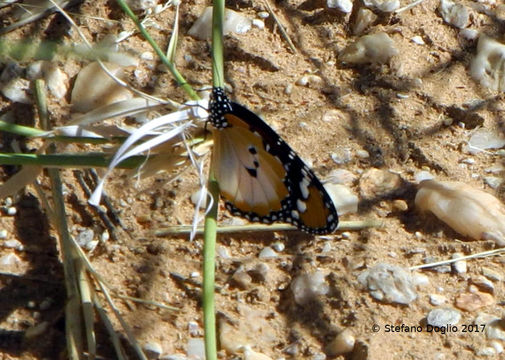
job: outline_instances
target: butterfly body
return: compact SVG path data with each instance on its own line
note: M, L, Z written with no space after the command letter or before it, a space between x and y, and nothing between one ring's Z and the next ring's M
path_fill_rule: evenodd
M233 214L243 217L251 221L264 223L281 222L291 223L303 231L314 234L324 234L333 232L338 224L338 216L332 201L323 186L312 171L279 135L254 113L237 103L230 101L222 88L214 88L210 108L210 121L213 126L214 149L213 154L213 169L228 210Z

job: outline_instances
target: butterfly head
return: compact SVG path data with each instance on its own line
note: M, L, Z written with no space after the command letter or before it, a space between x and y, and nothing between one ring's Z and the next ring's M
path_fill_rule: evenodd
M232 112L232 104L225 92L223 88L218 87L214 87L212 93L210 104L210 117L209 119L213 126L218 129L222 129L228 127L229 125L224 115Z

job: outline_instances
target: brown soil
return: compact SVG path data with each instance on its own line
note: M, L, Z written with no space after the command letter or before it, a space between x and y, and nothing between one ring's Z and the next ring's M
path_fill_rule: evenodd
M263 31L255 27L245 35L232 35L226 42L226 77L236 101L261 114L306 161L323 180L336 168L344 168L358 176L373 167L395 171L412 185L415 173L426 169L440 179L462 181L484 189L485 169L503 162L499 157L484 152L471 157L461 150L474 124L461 125L474 113L486 128L497 129L502 125L503 95L482 88L469 76L468 68L477 43L461 39L457 29L445 23L437 12L438 0L427 0L403 13L381 15L369 32L387 32L400 52L386 65L345 66L338 61L338 52L355 39L350 28L356 17L327 9L324 2L290 0L271 4L297 48L293 54L270 16ZM343 329L350 329L358 342L351 358L385 359L474 358L477 351L490 343L483 333L447 333L385 333L385 324L419 325L434 306L429 303L429 294L444 294L450 307L458 294L467 291L470 277L480 274L483 266L503 273L503 262L498 258L471 260L467 274L425 272L430 284L418 289L420 298L408 306L379 303L358 285L357 274L376 263L387 262L406 267L422 264L425 256L447 259L455 252L475 253L493 248L494 243L464 239L432 217L421 216L414 209L414 186L408 186L399 195L361 199L359 214L342 217L342 221L379 217L386 225L382 228L322 237L308 236L297 232L243 233L219 236L219 246L228 250L230 258L217 258L217 309L222 317L236 324L240 335L230 335L236 342L241 336L251 339L254 350L278 358L308 358L323 353L328 343ZM201 336L202 318L200 295L202 238L191 241L185 236L155 237L152 232L167 225L190 224L194 210L189 198L198 188L197 175L189 174L179 181L163 187L164 176L140 181L140 192L133 179L117 171L105 188L122 224L107 243L99 245L90 258L97 271L122 294L165 303L181 310L169 311L115 299L119 308L141 343L158 342L164 354L185 353L189 338ZM30 186L16 199L16 216L0 216L0 229L8 230L8 239L18 239L25 248L21 251L0 246L0 256L16 253L22 260L17 266L0 266L0 359L50 359L64 357L64 322L65 290L56 237L34 187ZM197 0L181 5L178 69L195 88L211 84L211 62L208 43L184 35L208 2ZM69 9L89 40L98 41L108 34L134 28L112 1L88 1ZM107 226L87 204L87 197L74 172L67 170L61 172L68 191L66 196L69 226L74 236L82 228L92 228L99 235ZM289 286L295 276L318 269L327 275L330 293L303 307L294 303ZM62 16L53 15L9 34L9 38L33 37L78 42L75 31L69 31ZM183 102L184 92L175 86L168 73L157 73L157 82L131 77L132 86ZM262 261L270 270L266 279L256 279L244 290L230 280L239 265L250 269ZM470 27L498 39L504 24L497 18L473 11ZM19 124L38 125L32 105L10 104L4 97L0 101L0 115L12 109ZM162 30L150 29L156 41L164 47L169 39L174 12L171 8L152 18ZM49 102L53 124L64 124L68 116L69 94L65 100ZM253 18L265 9L262 2L239 1L228 3L229 7ZM276 259L257 259L262 248L279 241L287 246ZM139 36L133 36L120 45L122 49L140 53L151 49ZM495 283L494 297L498 305L480 310L501 317L501 300L505 291L504 283ZM99 354L107 358L114 358L105 330L98 328ZM50 323L44 334L30 341L24 340L25 329L45 321ZM82 63L71 60L58 63L73 80ZM319 76L321 81L302 86L295 82L309 73ZM351 152L351 161L337 166L331 156ZM479 312L464 312L460 324L472 324ZM5 165L0 171L1 179L7 180L17 169ZM405 199L409 209L404 212L393 207L393 199ZM464 104L483 99L481 107L467 112ZM188 331L190 320L200 324L200 335ZM2 140L6 152L12 138L5 135ZM41 178L42 188L51 196L47 180ZM426 44L418 45L410 40L420 35ZM369 158L356 156L358 150L368 150ZM329 253L320 251L329 240L332 248ZM143 60L140 67L149 74L153 72ZM34 143L23 145L26 151L34 151ZM486 189L500 197L503 189ZM222 207L221 220L231 218ZM110 23L90 16L122 21ZM382 328L376 333L371 330L374 323ZM192 62L185 61L183 54L192 55ZM471 164L461 161L470 157L476 161ZM353 186L356 193L360 191L357 180ZM87 150L82 146L65 150ZM181 281L177 275L196 282ZM40 306L49 299L49 306Z

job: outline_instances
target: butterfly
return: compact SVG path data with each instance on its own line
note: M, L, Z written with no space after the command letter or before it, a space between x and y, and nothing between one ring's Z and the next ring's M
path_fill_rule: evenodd
M332 200L315 174L278 134L258 116L240 104L231 101L221 87L214 87L209 105L210 111L209 121L213 126L212 132L214 144L212 155L213 171L228 210L234 215L246 218L250 221L263 223L282 222L290 223L305 232L312 234L327 234L334 231L338 224L338 215Z

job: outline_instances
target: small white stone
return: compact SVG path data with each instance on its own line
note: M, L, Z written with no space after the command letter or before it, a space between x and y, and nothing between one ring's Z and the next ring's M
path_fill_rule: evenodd
M354 349L355 343L355 338L349 329L345 329L336 336L332 342L328 345L327 350L328 355L333 356L337 356L349 353Z
M143 349L147 358L152 359L158 359L160 355L164 352L161 346L158 342L150 342L145 344L144 343Z
M20 251L24 250L24 248L23 244L19 241L15 239L11 240L8 240L4 242L3 241L3 246L7 248L12 248Z
M359 158L364 159L368 159L370 156L369 152L363 149L358 149L356 152L356 156Z
M304 305L313 299L319 296L328 294L329 287L325 280L325 277L323 273L318 271L314 273L308 273L302 274L296 277L291 283L290 287L294 297L295 302L299 305Z
M187 354L188 358L194 359L198 359L202 360L205 359L205 347L204 343L203 338L191 338L188 340L187 347Z
M202 330L197 322L193 321L189 321L188 324L188 331L190 335L194 337L203 335L202 334Z
M2 240L7 238L8 233L7 230L3 229L1 229L0 232L0 239L2 239Z
M274 258L278 257L277 253L270 247L268 246L261 250L258 256L261 259L267 259Z
M12 216L16 215L17 214L17 210L16 207L8 207L7 210L7 215Z
M10 253L0 257L0 265L9 266L10 266L22 263L21 262L21 260L16 254Z
M429 294L430 304L437 306L443 305L447 300L445 296L438 294Z
M345 185L339 184L326 183L324 187L328 193L339 214L357 213L358 209L358 204L359 200L358 196L354 194L352 190Z
M417 36L419 35L413 37L412 36L411 41L418 45L425 45L425 43L421 36Z
M479 35L479 33L477 30L473 29L465 28L460 31L459 35L463 38L469 41L472 41L477 39Z
M400 4L400 0L363 0L363 4L368 7L374 9L376 9L383 12L392 12L399 8Z
M482 267L482 275L483 275L487 278L494 281L503 281L503 276L499 273L493 270L486 267Z
M490 342L490 344L495 350L497 354L503 353L504 349L501 343L495 340L494 340Z
M494 347L486 347L479 349L476 353L477 356L492 356L496 355L496 351Z
M483 178L486 184L492 188L492 189L496 189L500 187L504 180L503 179L503 178L492 176L488 176Z
M281 252L284 251L285 247L285 244L281 242L277 241L279 242L276 242L271 245L273 249L277 252Z
M252 25L257 28L262 30L263 29L265 28L265 24L263 20L257 19L253 19L252 21Z
M353 4L351 0L327 0L327 4L328 8L335 8L343 12L344 13L351 13L353 6Z
M461 260L453 263L452 262L452 266L455 272L459 274L462 274L467 272L467 264L466 260ZM464 255L465 254L457 252L452 255L452 259L462 258Z
M191 278L198 278L200 277L200 273L197 271L193 271L195 272L191 272L190 275Z
M468 9L464 5L447 0L440 0L439 12L442 16L445 22L458 28L462 29L466 27L469 21L469 14Z
M150 61L154 59L154 54L151 52L149 51L145 51L147 52L143 52L140 56L141 59L143 60Z
M431 310L428 314L426 320L427 324L439 327L443 327L449 325L457 325L461 318L461 314L458 310L451 308L436 308L438 309Z
M258 12L257 16L258 14L258 18L259 17L263 19L267 19L270 15L269 13L265 11L260 11L262 12Z

